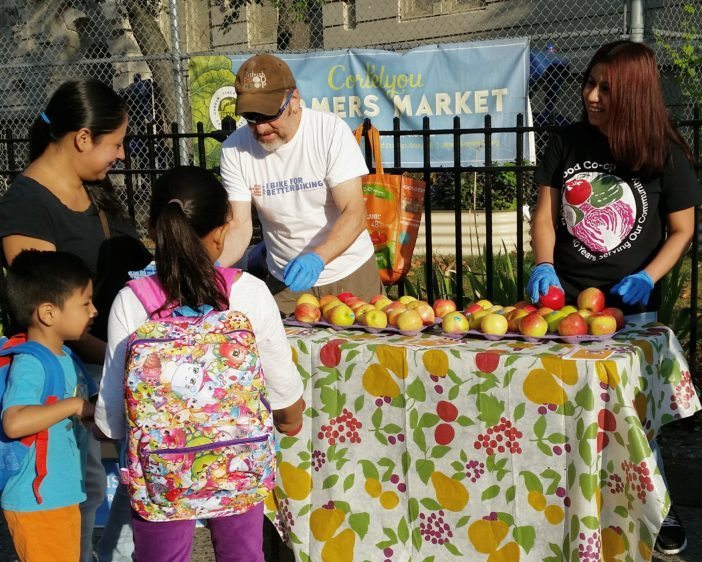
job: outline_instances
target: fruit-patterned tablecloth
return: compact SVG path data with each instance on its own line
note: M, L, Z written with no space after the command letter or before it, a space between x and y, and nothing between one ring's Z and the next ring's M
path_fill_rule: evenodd
M266 501L267 512L299 560L308 561L529 561L650 561L654 540L670 501L649 444L663 424L691 415L700 408L682 350L674 334L662 324L632 326L612 340L575 346L552 341L543 344L520 341L452 340L436 335L378 337L360 332L288 328L288 334L296 364L304 380L307 409L301 433L281 439L276 497Z

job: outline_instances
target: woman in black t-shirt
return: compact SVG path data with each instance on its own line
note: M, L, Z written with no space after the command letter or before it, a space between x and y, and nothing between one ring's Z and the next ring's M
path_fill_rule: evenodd
M10 264L18 253L25 249L72 252L82 258L90 267L94 276L94 303L99 312L91 332L80 342L70 342L95 376L99 376L106 349L106 326L112 301L127 280L129 271L143 269L150 261L152 256L139 240L136 230L124 213L106 178L111 167L125 156L123 143L127 127L127 105L111 88L94 79L64 82L54 93L44 111L37 118L30 134L30 164L14 181L0 201L0 229L3 263ZM86 501L81 504L82 524L81 562L92 560L92 535L95 512L103 500L106 484L105 472L101 465L99 444L91 437L86 470Z
M622 308L625 314L656 313L660 303L658 282L678 261L688 249L695 230L694 208L702 202L702 194L694 171L692 153L669 119L662 97L655 56L651 49L640 43L617 41L599 48L586 70L582 87L583 117L581 122L567 127L555 134L536 173L539 190L531 235L536 264L526 290L534 302L552 286L562 287L571 302L583 288L594 286L608 293L608 304ZM685 534L672 508L656 541L656 549L668 554L680 553L686 546Z
M532 242L536 266L528 283L528 295L535 301L553 285L562 287L571 301L582 289L595 286L609 293L608 302L623 309L626 314L657 311L660 299L657 283L677 262L689 247L694 231L694 207L702 202L702 194L692 164L692 153L669 119L662 97L654 53L643 44L620 41L600 47L585 72L582 89L583 117L581 122L564 128L554 135L536 174L539 191L532 227Z

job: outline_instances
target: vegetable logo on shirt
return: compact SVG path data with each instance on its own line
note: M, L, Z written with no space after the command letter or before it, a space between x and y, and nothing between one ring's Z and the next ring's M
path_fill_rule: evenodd
M568 231L592 252L603 254L619 246L634 228L636 213L636 204L632 189L627 182L614 175L595 172L578 173L566 182L562 197L563 216Z

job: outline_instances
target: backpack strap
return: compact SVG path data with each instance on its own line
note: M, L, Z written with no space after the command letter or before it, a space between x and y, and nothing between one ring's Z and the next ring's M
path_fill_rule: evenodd
M166 300L166 295L158 278L158 274L128 281L127 285L134 293L145 309L150 318L155 318L154 314L163 306ZM232 286L242 274L241 270L237 268L224 268L216 265L216 270L221 274L225 282L225 289L228 296ZM166 316L170 314L170 310L163 310L155 316L160 317Z
M65 391L65 380L61 366L55 355L47 348L38 342L28 341L14 345L10 345L13 340L9 339L0 351L0 357L7 357L19 354L31 355L40 361L44 371L44 382L40 404L52 404L58 401L59 397L63 398ZM32 484L33 491L38 504L44 503L39 491L42 482L48 472L47 462L48 456L49 427L32 435L26 436L19 441L27 447L35 446L35 464L36 476ZM9 377L9 368L7 374Z

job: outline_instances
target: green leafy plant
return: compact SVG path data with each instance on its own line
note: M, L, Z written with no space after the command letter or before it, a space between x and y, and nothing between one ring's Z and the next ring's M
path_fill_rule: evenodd
M682 8L684 15L681 25L681 32L676 35L677 40L674 44L668 40L670 35L660 30L656 32L656 39L670 57L677 70L676 77L681 86L683 94L694 103L702 103L702 45L699 21L700 16L693 2L687 2Z
M690 334L690 307L685 305L685 301L681 301L682 295L689 282L689 272L684 271L685 258L682 258L661 281L661 304L658 313L658 321L659 321L669 326L681 341L688 339Z

